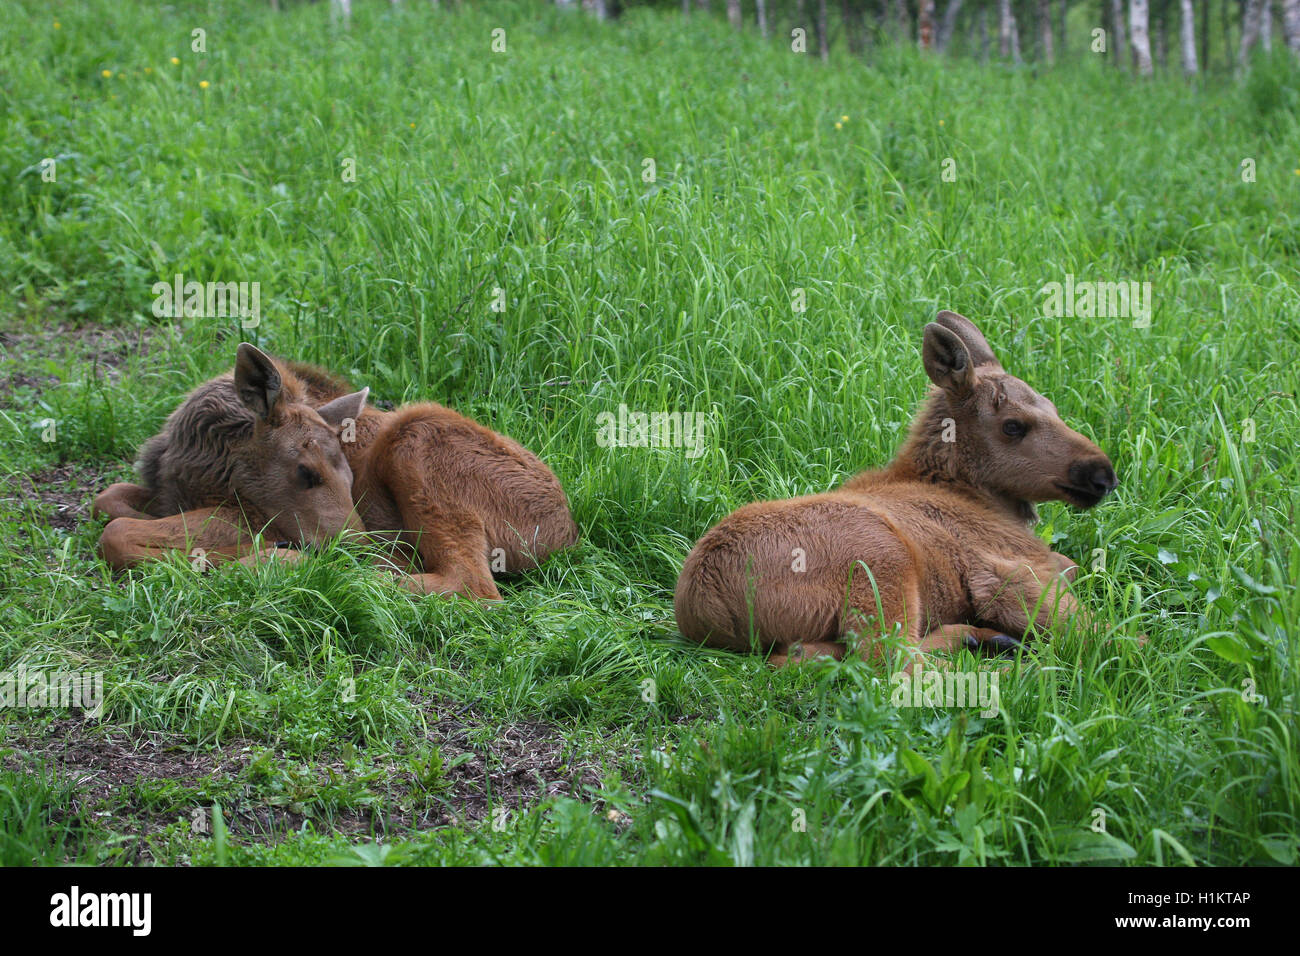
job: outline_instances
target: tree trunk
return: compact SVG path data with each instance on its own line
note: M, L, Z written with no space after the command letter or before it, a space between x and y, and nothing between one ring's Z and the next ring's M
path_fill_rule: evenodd
M988 22L988 12L987 7L981 7L978 17L981 57L981 63L987 63L989 59L990 40Z
M1009 59L1011 52L1011 39L1012 23L1011 0L998 0L998 23L999 57L1004 60Z
M726 0L726 11L729 24L735 29L739 30L742 26L742 15L741 0Z
M765 40L768 36L768 30L766 4L766 0L755 0L757 24L761 35Z
M818 0L817 13L817 25L819 55L824 62L829 60L829 41L827 7L827 0Z
M1112 33L1110 49L1114 56L1115 65L1123 69L1125 51L1127 46L1127 42L1124 21L1123 0L1110 0Z
M937 33L936 46L940 52L945 52L948 48L955 32L957 19L963 6L963 0L947 0Z
M1013 61L1017 66L1023 63L1021 42L1018 25L1018 20L1013 11L1011 15L1011 39L1012 57Z
M906 0L894 0L894 12L895 28L899 43L905 43L910 42L911 34L911 27L910 16Z
M1272 46L1272 0L1263 0L1261 15L1260 38L1260 43L1265 53L1271 52Z
M1151 76L1153 71L1148 25L1148 9L1147 0L1130 0L1130 9L1129 24L1135 68L1140 76Z
M1056 46L1060 56L1064 57L1066 53L1067 31L1066 24L1069 6L1069 0L1060 0L1059 6L1058 29L1057 42Z
M1288 48L1300 57L1300 0L1282 0L1282 17L1284 34Z
M1039 56L1046 64L1052 65L1055 59L1054 50L1054 40L1051 22L1050 0L1037 0L1038 10Z
M1193 0L1180 0L1180 41L1182 68L1184 75L1189 77L1194 76L1198 73L1197 50L1196 49Z
M1247 0L1242 19L1242 28L1238 56L1239 66L1245 67L1251 52L1258 41L1260 35L1263 5L1263 0Z
M918 0L918 46L924 50L933 49L935 40L935 24L934 20L935 0Z

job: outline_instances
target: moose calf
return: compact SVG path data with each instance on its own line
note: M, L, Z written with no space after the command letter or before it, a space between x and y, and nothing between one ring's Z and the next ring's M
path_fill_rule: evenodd
M1038 517L1033 502L1059 500L1087 509L1099 503L1118 484L1111 463L1096 445L1064 425L1052 403L1004 371L979 330L967 318L945 310L924 331L922 358L933 388L897 458L885 469L861 473L830 493L743 506L706 533L686 559L675 592L676 620L683 635L710 647L770 652L773 666L816 656L843 657L845 635L854 631L860 656L879 655L884 647L876 638L899 627L905 640L921 652L957 650L964 645L1006 649L1033 627L1046 634L1055 614L1083 614L1064 583L1077 569L1072 560L1052 551L1030 531Z
M352 528L397 545L412 559L415 571L398 579L416 593L454 593L499 600L492 571L520 572L577 541L577 530L559 481L540 459L521 445L435 403L416 404L388 412L364 406L367 390L351 392L348 383L314 366L275 360L246 342L238 348L235 371L198 387L142 450L140 468L143 485L124 483L111 486L96 499L95 510L113 517L101 537L101 551L112 566L125 567L172 550L201 548L211 558L249 558L254 531L308 546Z

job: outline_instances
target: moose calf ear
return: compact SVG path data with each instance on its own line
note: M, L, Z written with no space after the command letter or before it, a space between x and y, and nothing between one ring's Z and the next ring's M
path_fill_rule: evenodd
M359 391L335 399L317 409L317 414L330 425L338 426L348 419L355 420L359 418L365 405L369 390L367 386Z
M1001 366L984 336L972 321L957 313L947 310L941 310L934 321L948 329L958 336L966 346L974 366L993 365Z
M239 400L260 420L267 421L271 419L280 398L282 385L281 377L270 357L249 343L242 343L237 350L234 379Z
M968 348L954 332L940 324L930 323L925 327L923 342L923 362L926 373L934 384L959 396L968 393L974 384L975 377L974 368Z

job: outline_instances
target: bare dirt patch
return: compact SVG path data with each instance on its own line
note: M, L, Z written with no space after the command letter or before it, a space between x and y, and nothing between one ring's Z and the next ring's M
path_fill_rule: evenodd
M358 775L356 762L333 753L308 761L268 751L255 741L242 740L196 749L174 734L133 734L76 717L61 718L34 730L12 729L0 745L0 767L17 772L53 769L59 779L76 787L73 811L102 817L111 830L136 835L136 862L151 862L146 836L199 811L202 819L213 800L201 796L219 791L229 832L240 841L274 843L297 831L310 819L317 832L332 832L355 838L448 826L470 825L488 818L495 808L525 809L553 796L587 797L587 789L600 783L600 766L590 757L575 752L556 727L535 720L508 724L486 734L486 742L476 744L471 738L484 735L487 724L464 711L455 717L431 720L425 739L438 748L446 769L429 788L415 778L402 744L366 763L365 772ZM140 794L160 780L178 785L176 801L149 802ZM317 800L329 788L347 790L360 806L327 806Z
M121 368L132 358L145 358L158 351L171 334L171 330L161 326L113 327L59 323L36 331L20 328L0 329L0 401L21 389L30 389L37 393L60 384L60 378L47 369L38 367L42 360L51 360L61 364L77 366L87 364L92 365L92 374L102 376L110 383L117 383L121 377Z
M4 481L0 486L6 498L16 498L20 505L36 504L40 513L51 527L65 531L71 531L90 518L90 504L96 494L111 483L110 471L89 466L68 463L47 468L30 475L17 474Z

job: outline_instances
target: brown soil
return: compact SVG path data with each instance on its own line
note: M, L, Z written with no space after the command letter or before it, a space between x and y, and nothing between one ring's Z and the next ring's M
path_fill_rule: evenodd
M60 718L32 733L12 732L0 745L0 768L21 772L44 768L77 788L73 811L114 820L113 830L137 836L133 863L152 863L145 836L175 822L182 815L149 807L128 789L142 782L169 780L188 788L215 787L234 779L242 784L235 800L222 800L227 828L236 842L275 842L298 830L310 818L316 830L357 838L484 821L500 807L511 811L530 807L553 796L584 797L600 780L599 765L590 758L573 753L557 728L540 722L522 722L499 727L484 744L470 738L483 736L487 726L470 711L452 717L430 718L427 740L437 746L447 768L432 792L425 790L399 755L386 756L370 768L382 771L366 788L375 797L370 806L333 811L327 817L313 810L309 799L303 807L271 799L245 775L259 748L253 741L240 740L193 750L179 737L155 733L137 734L100 726L80 717ZM317 782L349 775L348 763L338 754L326 754L309 762ZM276 753L274 765L302 769L305 761ZM184 813L207 812L210 802L199 800Z

